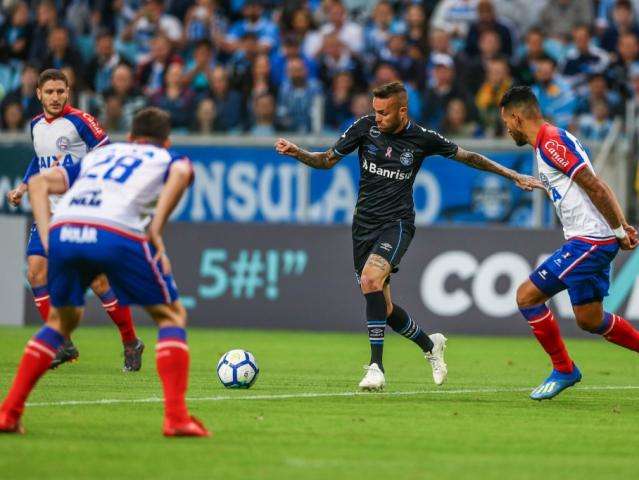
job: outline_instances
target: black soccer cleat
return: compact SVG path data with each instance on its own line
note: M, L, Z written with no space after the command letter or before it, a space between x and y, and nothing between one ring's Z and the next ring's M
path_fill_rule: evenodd
M55 369L64 363L69 362L73 362L77 360L79 356L79 351L75 346L70 339L66 339L62 345L58 350L55 357L52 362L49 368L51 369Z
M129 344L124 344L124 361L123 372L129 372L138 371L141 369L142 361L142 356L145 346L143 342L138 338L136 341Z

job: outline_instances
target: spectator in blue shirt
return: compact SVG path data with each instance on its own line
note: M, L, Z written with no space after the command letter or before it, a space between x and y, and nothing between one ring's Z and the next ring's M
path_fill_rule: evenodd
M245 110L243 106L242 97L238 91L231 89L227 72L222 66L218 66L213 69L211 76L211 97L215 104L216 108L215 131L234 132L239 131L242 126L242 119L245 118Z
M319 105L321 90L320 84L316 80L308 78L308 72L302 58L288 60L287 69L287 76L280 88L277 104L276 116L278 123L283 130L294 132L305 133L311 132L313 125L313 118Z
M263 15L263 8L261 3L256 0L246 0L242 9L242 13L243 19L232 24L227 35L225 48L229 52L233 52L239 48L239 40L244 37L246 33L253 33L257 38L262 53L269 53L273 48L277 48L278 38L279 34L277 26Z
M577 103L575 95L569 83L556 73L556 64L555 60L548 56L544 56L536 61L535 82L532 87L533 91L538 99L543 115L549 120L561 128L567 129L571 122L576 109Z

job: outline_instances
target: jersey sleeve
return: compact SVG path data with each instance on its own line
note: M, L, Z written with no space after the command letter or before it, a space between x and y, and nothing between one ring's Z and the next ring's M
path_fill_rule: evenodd
M175 152L170 151L169 153L171 157L171 159L167 167L163 180L164 184L167 180L171 169L173 165L177 162L186 162L190 168L191 174L190 180L189 184L192 184L194 180L194 171L192 161L185 155Z
M581 170L587 166L586 155L582 148L577 142L570 138L566 132L555 127L552 132L551 130L540 143L538 148L543 161L550 166L558 170L567 176L572 178Z
M341 136L337 141L332 148L335 153L339 156L345 156L349 154L359 147L366 132L366 122L364 119L367 117L362 117L354 122Z
M109 143L109 138L96 119L88 113L78 110L74 110L66 116L74 125L83 141L85 142L89 150L105 145Z
M439 155L446 158L453 158L457 153L458 149L458 145L435 131L427 129L424 129L423 136L424 150L427 156L435 155Z
M39 161L38 157L34 155L28 166L22 181L26 184L32 176L33 176L39 173Z

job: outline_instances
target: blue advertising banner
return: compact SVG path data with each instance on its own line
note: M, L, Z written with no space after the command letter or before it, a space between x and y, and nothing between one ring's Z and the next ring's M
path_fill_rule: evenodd
M194 161L195 179L193 187L174 215L173 220L200 222L205 221L326 224L341 224L350 223L357 197L359 177L359 165L355 154L350 155L330 170L314 170L291 159L277 154L272 148L254 147L176 146L177 150L187 155ZM451 222L478 223L494 222L526 226L531 225L532 195L521 191L503 178L472 169L454 161L438 157L429 157L425 162L415 181L416 224L423 225ZM532 170L532 156L528 150L519 152L481 152L502 164L529 175Z

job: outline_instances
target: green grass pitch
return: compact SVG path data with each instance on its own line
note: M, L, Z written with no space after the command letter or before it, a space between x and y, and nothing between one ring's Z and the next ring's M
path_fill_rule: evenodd
M161 434L162 407L153 351L155 331L146 327L139 331L148 348L140 374L122 374L119 338L113 328L81 328L74 337L81 353L80 361L46 375L35 390L24 418L26 436L0 435L0 478L15 479L91 478L262 479L545 479L638 479L639 401L639 358L635 354L599 340L568 340L569 349L584 373L583 382L551 401L537 403L526 398L531 387L536 386L549 371L549 363L533 338L450 337L447 352L450 379L443 387L434 387L428 366L415 345L396 335L387 335L385 358L388 384L384 394L353 394L362 375L368 348L365 334L310 333L192 329L189 334L191 353L190 409L215 432L211 439L165 439ZM254 352L262 370L255 387L247 391L224 390L214 374L215 365L221 353L232 348L244 348ZM1 328L0 333L0 393L5 394L25 342L34 328ZM98 403L102 400L126 400L120 403Z

